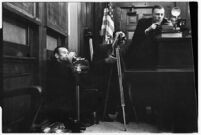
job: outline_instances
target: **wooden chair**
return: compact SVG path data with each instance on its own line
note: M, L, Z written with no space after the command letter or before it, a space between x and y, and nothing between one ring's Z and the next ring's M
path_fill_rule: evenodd
M2 106L2 119L3 123L2 124L4 133L27 133L31 132L38 114L41 104L42 99L41 101L42 88L38 86L29 86L31 87L19 88L7 91L4 91L2 94L1 100Z

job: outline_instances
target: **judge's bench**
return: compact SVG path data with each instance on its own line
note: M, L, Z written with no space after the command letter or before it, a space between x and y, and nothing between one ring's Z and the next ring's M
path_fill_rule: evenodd
M131 86L130 95L131 93L133 107L134 105L137 113L138 121L148 121L156 123L160 129L165 130L170 130L174 132L192 132L197 130L197 93L196 86L194 60L192 40L191 36L173 37L166 37L158 36L157 39L158 46L157 47L157 53L158 57L157 62L157 67L153 69L141 69L127 68L124 73L127 81Z

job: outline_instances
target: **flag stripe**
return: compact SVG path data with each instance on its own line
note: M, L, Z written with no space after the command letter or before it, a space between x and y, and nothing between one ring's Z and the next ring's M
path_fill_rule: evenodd
M110 6L109 9L107 8L104 9L104 13L102 21L101 30L100 34L102 35L100 36L104 36L104 39L106 43L111 43L113 40L114 24L113 20L111 16L113 16L112 14L112 10Z
M107 18L103 20L103 24L104 26L107 25L113 29L114 31L114 23L110 16L107 16Z

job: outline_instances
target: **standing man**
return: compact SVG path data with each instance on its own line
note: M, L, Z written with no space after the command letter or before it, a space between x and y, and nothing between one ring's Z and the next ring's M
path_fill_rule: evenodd
M98 112L99 116L101 116L105 115L103 119L106 120L113 120L109 118L109 114L117 116L118 112L121 108L120 96L119 89L118 75L117 70L117 64L116 66L117 59L116 57L112 55L114 50L114 49L111 44L97 44L95 47L94 59L92 65L93 75L96 76L96 84L98 88L101 92L100 91L99 105ZM116 44L122 45L125 44L125 34L120 31L115 33L115 40L116 38L118 39ZM121 34L122 40L119 39Z
M152 17L150 18L143 18L140 20L138 22L131 44L130 44L126 58L127 65L130 69L130 67L135 68L155 68L157 64L157 58L158 60L157 51L157 43L155 39L155 37L161 33L161 25L168 23L167 19L164 18L165 12L164 8L161 6L157 5L153 7L152 12Z

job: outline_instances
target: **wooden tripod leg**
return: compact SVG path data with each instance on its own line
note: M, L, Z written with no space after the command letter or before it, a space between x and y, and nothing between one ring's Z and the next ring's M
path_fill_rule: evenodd
M126 131L126 117L125 114L126 116L125 111L125 107L124 109L125 105L124 92L123 85L122 72L121 68L120 55L119 49L121 48L117 47L116 50L117 64L118 73L119 83L120 95L121 103L123 114L124 127L124 131Z
M80 89L78 84L77 84L76 88L76 92L77 106L77 120L80 121Z

